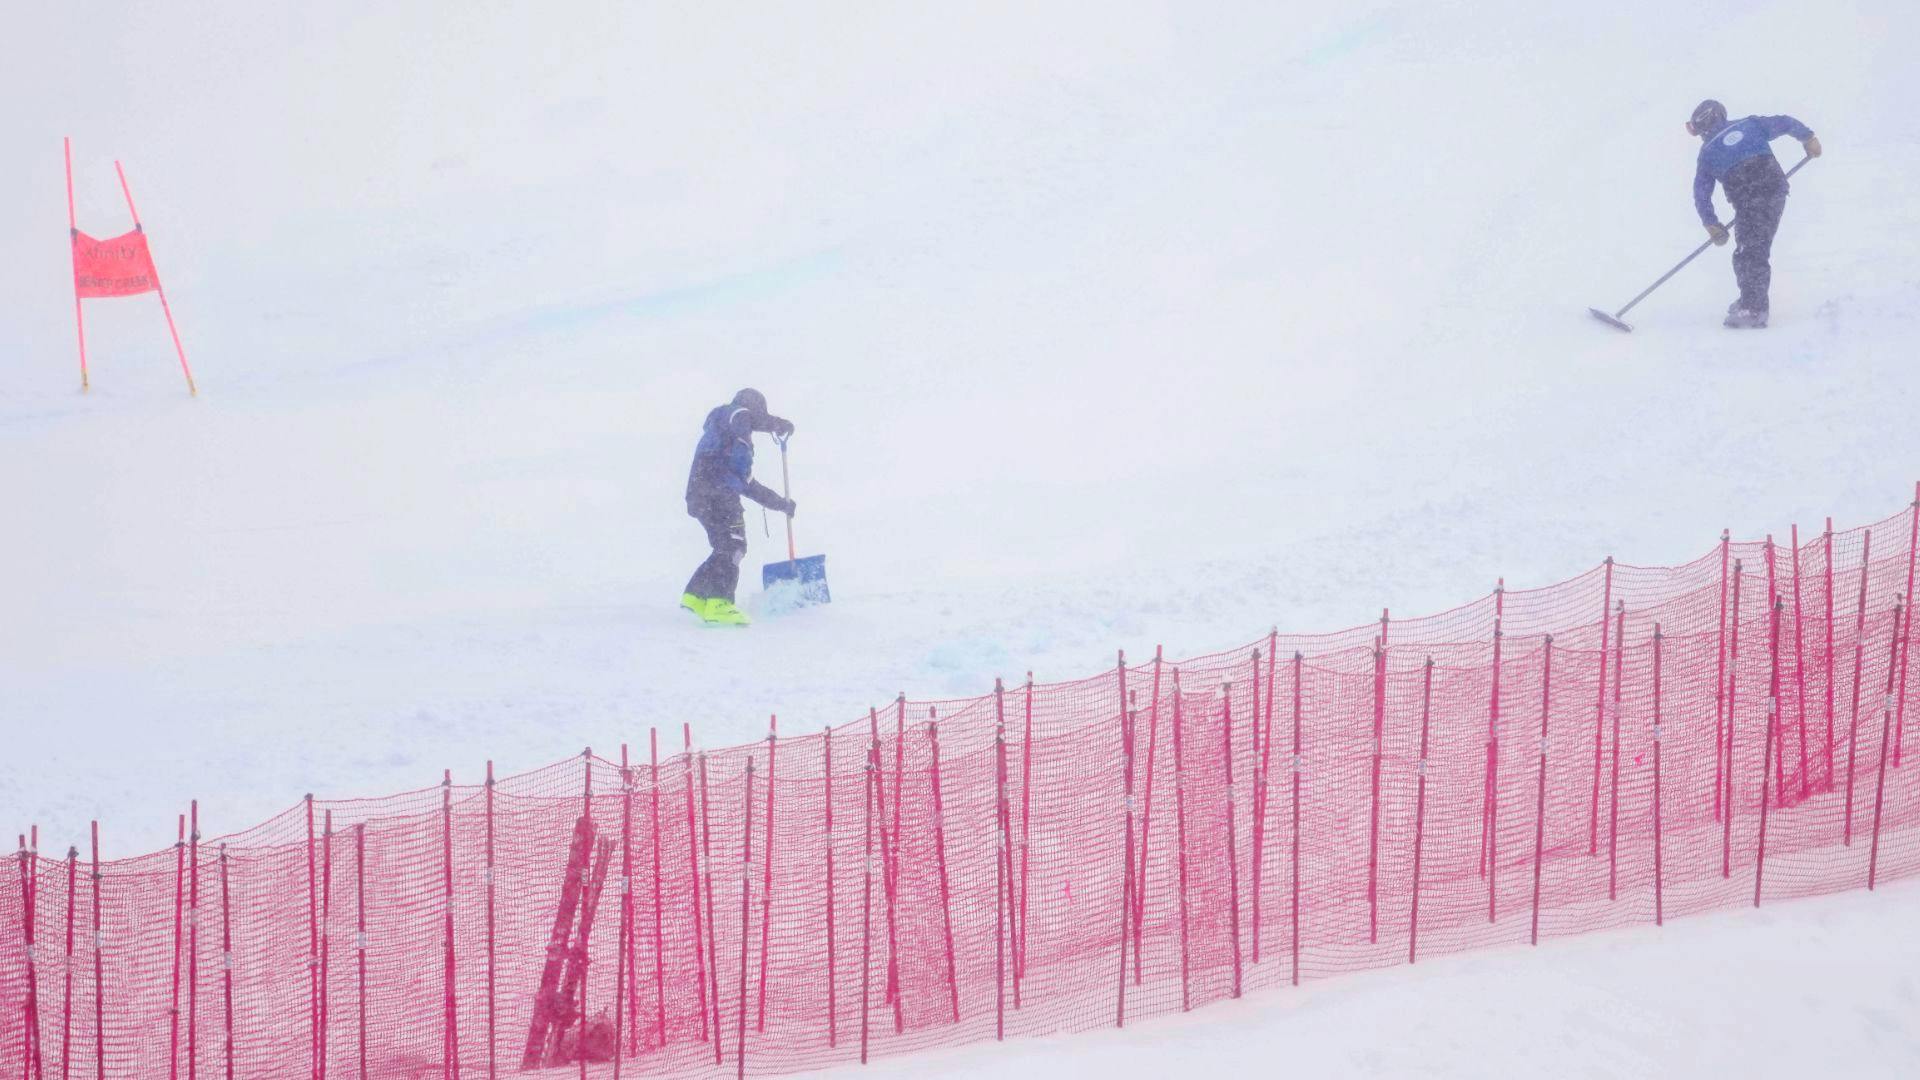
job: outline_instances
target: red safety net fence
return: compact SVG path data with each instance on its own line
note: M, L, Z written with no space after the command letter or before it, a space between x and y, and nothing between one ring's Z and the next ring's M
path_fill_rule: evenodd
M175 849L101 864L94 853L20 851L18 871L0 878L0 1068L5 1077L451 1077L550 1069L600 1076L789 1072L998 1037L1091 1029L1198 1006L1245 991L1458 952L1857 887L1920 871L1920 775L1900 754L1910 710L1908 641L1919 503L1876 526L1786 542L1723 542L1699 560L1667 569L1607 563L1564 584L1495 594L1442 614L1315 636L1270 635L1246 647L1183 662L1128 662L1077 683L1005 686L970 701L895 702L832 730L729 749L611 761L590 755L518 776L370 800L310 801L254 829L209 841L186 819Z

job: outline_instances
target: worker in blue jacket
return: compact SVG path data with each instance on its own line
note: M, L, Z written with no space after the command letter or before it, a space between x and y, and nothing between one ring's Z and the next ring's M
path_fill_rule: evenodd
M1729 122L1726 106L1712 99L1699 103L1687 123L1686 130L1702 139L1694 184L1695 207L1713 243L1724 246L1730 230L1719 222L1711 199L1715 182L1721 183L1735 214L1732 233L1737 245L1732 260L1740 295L1728 308L1725 326L1739 328L1764 328L1768 322L1771 244L1780 222L1789 189L1785 173L1771 150L1770 141L1788 134L1800 141L1809 157L1818 157L1823 150L1812 130L1792 116L1750 116Z
M686 494L687 510L705 529L712 551L687 584L680 604L710 625L747 626L749 619L735 604L740 564L747 552L742 495L768 509L791 515L796 504L753 479L753 434L762 431L783 440L795 431L792 422L769 413L765 396L755 389L743 389L727 404L716 407L707 414L691 467Z

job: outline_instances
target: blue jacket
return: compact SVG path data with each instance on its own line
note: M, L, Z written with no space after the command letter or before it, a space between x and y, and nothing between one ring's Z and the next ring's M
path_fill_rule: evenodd
M763 506L778 506L784 502L781 497L752 478L754 455L752 435L756 428L755 417L749 410L729 404L711 410L705 420L692 463L686 495L689 513L697 518L716 513L739 513L742 494Z
M1702 223L1708 225L1719 224L1712 203L1712 194L1715 182L1724 182L1736 167L1753 158L1772 155L1769 141L1787 134L1803 142L1814 135L1812 130L1791 116L1750 116L1729 122L1705 140L1699 154L1694 185L1694 201Z

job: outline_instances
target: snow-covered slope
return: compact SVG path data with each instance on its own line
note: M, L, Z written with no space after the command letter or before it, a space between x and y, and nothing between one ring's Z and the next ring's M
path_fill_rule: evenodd
M1066 678L1108 665L1114 648L1196 654L1278 625L1314 630L1447 606L1492 587L1558 580L1609 555L1648 565L1694 556L1718 537L1872 520L1906 497L1915 474L1920 232L1915 6L1885 2L1501 3L819 5L715 11L632 5L259 6L192 18L165 7L40 6L9 17L15 50L0 72L0 328L0 729L10 733L0 812L63 846L100 817L109 854L160 847L191 796L216 832L252 823L310 791L347 796L540 763L689 721L708 745L838 721L894 694L978 693L997 675ZM704 545L679 505L687 456L704 410L750 383L801 427L793 446L801 548L829 553L836 603L731 634L701 632L672 604ZM1819 130L1828 154L1798 177L1776 252L1775 327L1759 335L1720 329L1732 276L1715 250L1641 306L1626 337L1585 316L1624 301L1696 243L1686 111L1708 94L1741 112L1793 112ZM187 400L152 297L89 304L93 393L77 393L58 146L74 135L81 228L108 235L127 224L110 161L125 161L203 392ZM756 531L746 577L784 549Z

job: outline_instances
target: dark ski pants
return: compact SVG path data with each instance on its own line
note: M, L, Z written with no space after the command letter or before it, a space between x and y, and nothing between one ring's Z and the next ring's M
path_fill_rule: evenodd
M743 510L736 506L710 510L694 515L705 530L712 550L711 554L696 570L686 586L685 592L702 599L723 599L729 602L735 601L741 563L747 551Z
M1736 215L1734 226L1736 247L1731 259L1740 292L1739 303L1745 310L1768 312L1771 274L1770 260L1771 246L1780 223L1787 197L1786 185L1782 182L1777 189L1765 190L1734 204Z

